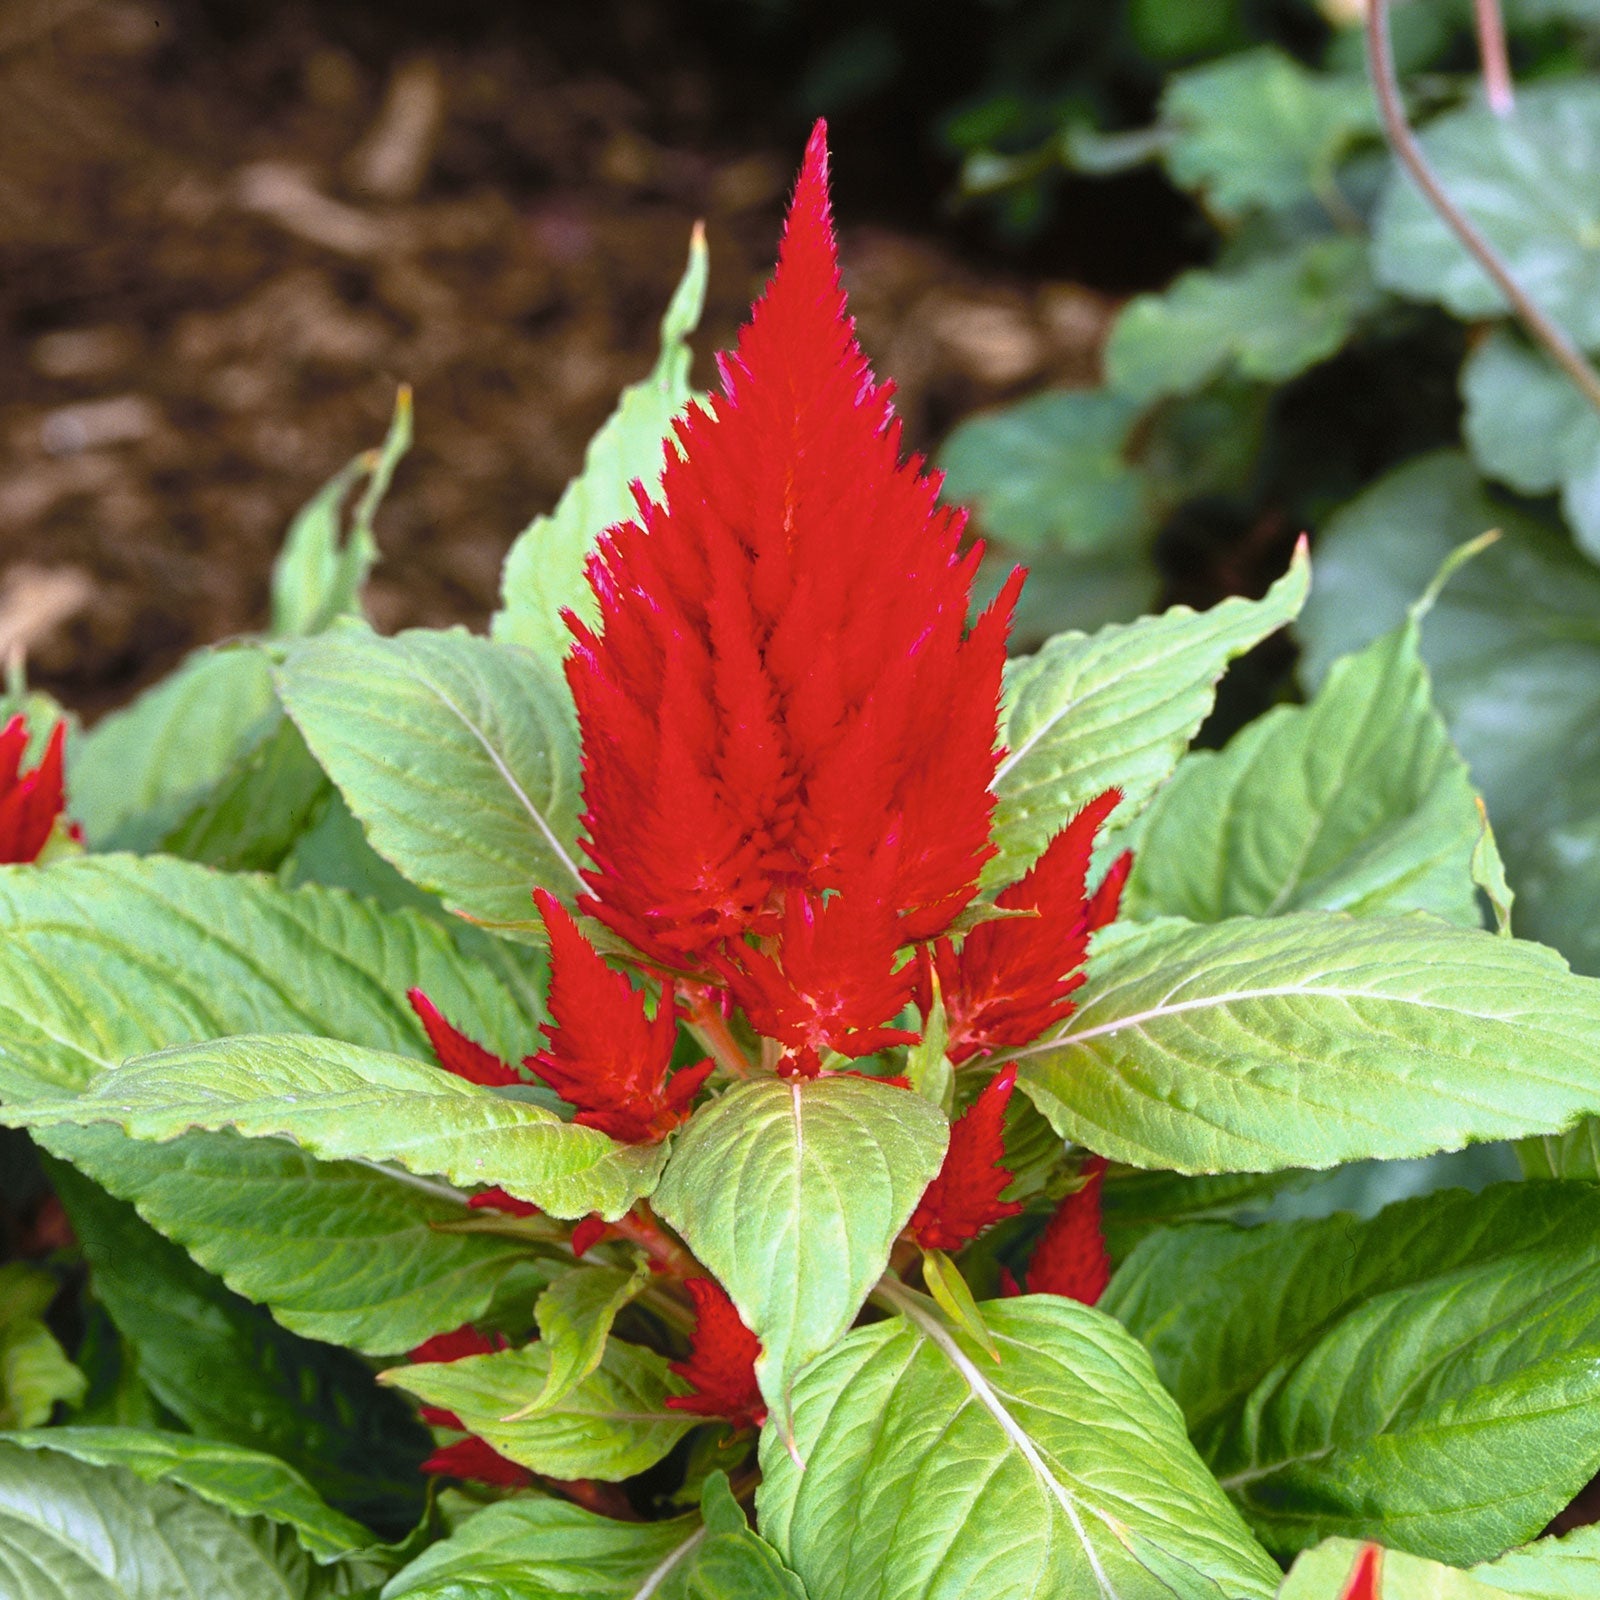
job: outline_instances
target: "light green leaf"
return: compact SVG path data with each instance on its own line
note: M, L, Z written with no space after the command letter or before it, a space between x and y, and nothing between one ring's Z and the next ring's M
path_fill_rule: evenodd
M528 1416L558 1402L600 1365L616 1315L636 1298L649 1280L648 1264L641 1258L632 1271L621 1268L578 1266L561 1274L541 1294L534 1308L540 1337L550 1356L544 1387L523 1409Z
M701 1110L682 1131L652 1204L722 1284L763 1348L755 1367L767 1403L779 1421L788 1415L790 1385L798 1368L833 1344L850 1325L888 1261L890 1249L940 1165L949 1136L944 1116L919 1095L859 1077L840 1075L809 1080L762 1079L741 1083Z
M1134 297L1119 313L1106 348L1107 380L1114 392L1146 403L1163 395L1190 394L1225 372L1259 382L1282 383L1333 355L1349 337L1356 322L1374 308L1379 297L1370 277L1365 240L1336 236L1309 239L1280 254L1256 257L1235 270L1195 270L1181 274L1165 292Z
M1193 1454L1173 1403L1161 1389L1144 1353L1111 1319L1074 1302L1041 1295L985 1304L985 1318L1003 1356L998 1366L968 1337L944 1323L928 1302L900 1291L903 1314L854 1332L800 1374L794 1390L796 1466L771 1424L763 1435L759 1522L764 1535L803 1579L813 1600L844 1600L888 1591L920 1600L1025 1600L1038 1595L1268 1600L1279 1575Z
M671 422L692 397L688 377L693 356L686 339L697 327L704 303L709 262L702 228L692 235L688 265L662 320L660 356L648 377L624 390L614 413L589 443L582 473L569 484L552 514L536 518L511 547L503 570L501 607L490 623L494 639L527 647L548 663L560 664L572 640L560 613L567 608L591 623L598 613L585 577L586 560L604 529L637 514L630 486L640 480L651 493L658 487L667 448L672 447Z
M121 1467L146 1483L168 1482L179 1485L205 1501L239 1517L263 1516L293 1529L302 1547L322 1564L370 1549L373 1537L360 1524L330 1508L299 1473L272 1455L231 1444L170 1431L119 1427L60 1427L0 1436L0 1442L37 1451L58 1452L93 1465Z
M0 1121L36 1128L111 1123L137 1139L165 1142L191 1129L236 1131L248 1138L286 1138L324 1160L391 1161L420 1176L439 1176L463 1185L495 1184L557 1216L575 1218L595 1211L612 1220L650 1191L665 1159L665 1147L621 1146L594 1129L568 1123L538 1104L498 1093L414 1059L312 1036L248 1035L177 1047L135 1059L99 1078L77 1098L0 1110Z
M597 1368L558 1400L533 1414L513 1417L547 1382L552 1355L543 1342L444 1363L421 1363L389 1369L379 1379L414 1394L426 1404L454 1412L468 1431L483 1438L497 1451L539 1473L564 1479L585 1477L619 1482L657 1463L697 1421L693 1415L665 1407L667 1396L686 1392L681 1380L669 1372L666 1358L643 1347L611 1339Z
M412 631L387 640L348 623L295 648L278 672L277 683L286 708L378 851L412 881L472 920L522 930L532 918L530 895L535 884L569 896L582 886L575 857L580 780L575 716L557 669L519 646L493 643L461 632Z
M1216 685L1228 662L1298 615L1309 585L1309 564L1299 555L1262 600L1229 599L1204 614L1178 606L1159 616L1105 628L1092 635L1060 633L1035 655L1008 663L999 732L1007 753L997 769L994 838L1000 854L985 870L986 883L1004 883L1021 875L1076 810L1114 784L1125 793L1116 821L1125 826L1169 775L1212 706Z
M279 1458L333 1504L395 1538L416 1523L425 1503L418 1468L430 1439L397 1397L377 1387L368 1365L344 1349L307 1340L279 1326L264 1309L240 1298L140 1220L131 1209L68 1168L50 1170L90 1265L92 1290L135 1355L140 1381L170 1415L202 1437Z
M1201 922L1316 908L1367 914L1422 909L1470 927L1480 925L1471 866L1484 829L1468 775L1431 700L1430 681L1418 653L1417 623L1409 620L1362 651L1338 662L1309 707L1275 707L1238 734L1223 752L1194 752L1185 758L1144 817L1123 909L1131 917L1171 914Z
M1600 196L1589 179L1600 157L1600 85L1579 77L1520 88L1514 117L1499 117L1481 102L1438 117L1421 133L1422 145L1443 188L1478 229L1523 290L1582 347L1600 346ZM1372 261L1380 283L1415 298L1436 301L1464 318L1503 316L1510 311L1499 291L1409 179L1396 169L1378 208Z
M412 441L412 398L409 386L400 386L390 427L382 447L363 452L331 479L295 517L272 573L272 633L279 638L319 633L341 615L361 615L360 590L379 553L373 531L373 518L398 464ZM354 512L348 537L341 539L342 508L350 490L365 477L367 484Z
M1198 926L1173 919L1126 927L1092 951L1081 1007L1058 1034L1020 1052L1019 1085L1065 1137L1128 1164L1194 1173L1326 1167L1364 1157L1394 1159L1459 1148L1469 1142L1560 1131L1600 1107L1600 983L1572 976L1554 951L1448 925L1424 916L1352 918L1328 912Z
M982 1313L959 1269L942 1250L928 1250L923 1255L923 1276L928 1292L945 1315L983 1349L990 1359L997 1362L1001 1360L999 1351L985 1324Z
M1161 120L1174 131L1166 150L1167 168L1178 185L1201 193L1212 210L1225 218L1255 209L1287 209L1316 199L1341 210L1333 191L1333 170L1352 144L1379 131L1375 101L1364 77L1315 74L1277 49L1261 47L1173 76L1162 99Z
M1307 647L1302 666L1310 683L1319 682L1333 659L1398 623L1455 547L1494 526L1503 536L1452 578L1422 623L1422 646L1440 708L1486 802L1517 898L1517 932L1561 948L1578 970L1600 974L1600 779L1600 575L1561 532L1485 492L1462 456L1443 452L1409 463L1342 510L1319 536L1317 581L1299 628Z
M1452 1190L1392 1206L1367 1223L1342 1214L1317 1222L1242 1229L1211 1223L1155 1235L1134 1251L1101 1303L1148 1345L1161 1378L1179 1402L1199 1452L1271 1548L1291 1552L1329 1535L1403 1539L1413 1553L1455 1563L1480 1561L1538 1533L1600 1466L1600 1191L1589 1185L1511 1183L1474 1195Z
M58 1400L74 1405L82 1401L87 1385L85 1374L71 1362L43 1319L59 1288L52 1275L17 1261L0 1266L0 1428L31 1428L47 1422Z

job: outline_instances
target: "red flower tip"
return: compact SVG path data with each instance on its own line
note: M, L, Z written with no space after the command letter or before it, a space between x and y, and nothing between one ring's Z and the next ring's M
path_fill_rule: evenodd
M625 975L611 970L579 931L570 914L545 890L536 890L535 899L549 939L551 966L549 1009L554 1022L543 1026L549 1047L524 1063L576 1109L575 1122L597 1129L624 1143L655 1143L690 1114L692 1100L714 1066L709 1059L667 1077L676 1039L676 1013L670 993L664 993L654 1019L647 1017L644 995L633 989Z
M1026 1045L1071 1014L1091 933L1114 917L1132 858L1129 852L1118 858L1092 897L1087 892L1087 875L1097 832L1121 799L1121 791L1113 787L1082 808L1053 840L1027 874L996 897L998 908L1038 912L1034 917L986 920L968 932L958 953L947 940L939 942L934 955L949 1024L949 1057L957 1065L985 1051Z
M1012 1063L1002 1069L951 1127L950 1143L940 1170L925 1192L907 1227L922 1249L958 1250L991 1224L1022 1211L1021 1203L999 1199L1013 1177L1004 1167L1003 1130L1004 1113L1015 1084L1017 1069Z
M530 1486L535 1479L528 1469L498 1453L484 1440L476 1436L469 1436L448 1446L439 1448L420 1465L424 1473L448 1476L496 1487L517 1488Z
M1106 1165L1104 1157L1094 1156L1086 1164L1087 1177L1082 1187L1064 1199L1036 1243L1026 1277L1028 1293L1050 1293L1094 1305L1110 1280L1111 1270L1101 1226L1101 1191Z
M696 1324L688 1359L670 1364L670 1369L691 1384L694 1394L666 1398L668 1408L725 1419L737 1426L760 1426L768 1415L753 1368L762 1346L744 1323L722 1286L710 1278L690 1278L684 1283L695 1304Z
M614 1226L606 1222L597 1214L591 1214L577 1223L572 1231L571 1244L575 1259L580 1259L595 1245L607 1238L620 1237L619 1232Z
M65 721L56 722L38 765L26 774L20 768L30 739L26 718L18 712L0 730L0 864L17 864L35 861L44 848L65 805L64 770Z
M409 1359L414 1363L447 1363L476 1355L491 1353L506 1348L507 1342L503 1335L489 1336L469 1324L465 1324L455 1330L433 1336L412 1350Z
M1379 1600L1379 1583L1382 1549L1377 1544L1368 1543L1360 1550L1356 1565L1341 1595L1341 1600Z
M520 1217L531 1217L539 1214L539 1207L511 1195L502 1187L494 1186L470 1197L467 1202L469 1209L489 1209Z
M420 988L410 988L407 998L423 1026L440 1066L455 1075L480 1086L499 1087L522 1083L522 1079L514 1068L478 1044L447 1021Z

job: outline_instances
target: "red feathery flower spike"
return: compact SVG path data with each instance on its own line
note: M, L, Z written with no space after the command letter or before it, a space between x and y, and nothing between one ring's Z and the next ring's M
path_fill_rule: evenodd
M1117 859L1092 897L1086 894L1086 880L1096 833L1122 796L1114 787L1080 809L1024 877L1001 893L995 902L1001 909L1037 911L1037 916L996 919L980 923L967 934L959 952L942 939L932 953L948 1018L950 1060L957 1064L985 1051L1027 1044L1071 1014L1091 933L1114 918L1132 859L1128 852ZM926 1005L932 986L924 979L920 991Z
M513 1067L478 1044L447 1021L419 987L407 990L407 998L423 1026L440 1066L451 1073L480 1086L497 1087L523 1083L523 1079Z
M20 768L30 738L26 718L18 712L0 730L0 865L34 862L47 843L65 803L64 768L65 722L56 723L45 751L37 766L25 774Z
M670 993L664 994L654 1020L647 1017L644 998L621 973L612 971L584 938L565 909L545 890L534 895L549 938L551 969L549 1007L553 1022L542 1027L550 1046L524 1063L577 1110L574 1122L596 1128L623 1142L641 1143L659 1140L689 1114L693 1098L713 1068L710 1060L681 1069L668 1080L668 1071L676 1037L675 1009Z
M1105 1159L1096 1155L1086 1164L1087 1182L1063 1201L1037 1241L1026 1276L1028 1293L1050 1293L1095 1305L1110 1280L1111 1270L1101 1226L1101 1191L1106 1165Z
M1003 1068L951 1127L950 1141L941 1169L924 1194L907 1227L922 1249L957 1250L993 1223L1021 1212L1021 1203L1000 1200L1000 1193L1012 1182L1012 1175L1003 1165L1003 1117L1015 1084L1017 1070L1014 1064Z
M1359 1552L1356 1565L1341 1595L1341 1600L1379 1600L1379 1579L1382 1550L1380 1546L1368 1543Z
M670 1369L690 1383L696 1393L684 1396L668 1396L666 1406L692 1413L723 1418L737 1426L761 1426L768 1414L754 1372L754 1362L762 1350L759 1342L743 1322L728 1295L716 1281L708 1278L690 1278L684 1283L694 1302L697 1320L688 1359L670 1364Z
M636 485L638 520L609 529L588 567L600 614L594 630L572 621L576 644L566 663L583 736L588 909L657 963L708 972L731 960L749 975L743 995L794 1047L868 1050L900 999L868 909L875 902L899 945L938 935L970 900L989 846L997 705L1006 634L1021 572L969 633L965 622L980 548L960 549L964 514L937 505L938 480L901 452L888 386L875 383L846 314L831 220L824 127L815 128L796 187L775 274L733 351L720 360L721 391L678 421L656 504ZM840 980L834 897L862 920L873 956L856 988ZM745 935L758 936L777 973L746 952Z
M469 1209L488 1209L520 1217L531 1217L539 1214L539 1209L536 1205L513 1196L499 1186L494 1186L470 1197L467 1202Z
M422 1472L450 1476L502 1487L524 1487L533 1483L533 1475L525 1468L498 1453L482 1438L473 1435L437 1450L421 1464ZM490 1337L467 1323L456 1330L431 1337L409 1353L413 1363L445 1363L506 1348L504 1336ZM466 1432L457 1414L442 1408L423 1406L420 1414L429 1425Z

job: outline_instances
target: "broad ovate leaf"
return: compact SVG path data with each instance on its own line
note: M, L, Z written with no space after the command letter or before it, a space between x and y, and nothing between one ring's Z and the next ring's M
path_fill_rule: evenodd
M1020 1051L1019 1085L1064 1137L1131 1165L1197 1173L1327 1167L1350 1159L1415 1157L1484 1140L1558 1132L1600 1108L1600 983L1572 975L1554 951L1421 916L1354 918L1334 913L1304 913L1199 926L1172 918L1126 927L1092 951L1079 1010L1056 1034Z
M898 1291L901 1314L854 1332L802 1372L794 1387L794 1458L770 1424L763 1438L759 1526L816 1600L851 1600L864 1593L892 1593L910 1600L1028 1600L1041 1594L1114 1597L1118 1600L1268 1600L1279 1575L1198 1460L1143 1351L1111 1319L1078 1303L1041 1295L984 1304L984 1318L1002 1357L998 1363L922 1298Z
M744 1322L763 1343L756 1374L773 1415L788 1416L788 1389L798 1368L833 1344L850 1325L888 1261L891 1247L942 1162L949 1128L941 1112L917 1094L860 1077L838 1075L808 1080L762 1079L739 1084L697 1114L677 1136L674 1152L652 1203L729 1293Z

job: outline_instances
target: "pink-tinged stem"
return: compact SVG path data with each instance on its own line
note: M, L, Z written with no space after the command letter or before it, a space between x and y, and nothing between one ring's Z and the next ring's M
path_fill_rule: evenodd
M703 1275L702 1270L691 1254L662 1229L643 1202L610 1226L621 1236L641 1249L651 1260L672 1276L681 1279Z
M1515 103L1504 22L1498 0L1475 0L1475 15L1481 63L1487 102L1494 114L1501 117L1513 115Z
M741 1080L750 1076L751 1063L731 1031L710 989L702 985L680 985L680 992L685 1002L685 1021L691 1032L724 1072Z
M1368 64L1386 137L1396 157L1432 207L1497 286L1531 337L1549 353L1596 411L1600 411L1600 376L1557 324L1524 291L1478 228L1456 205L1438 179L1408 123L1395 73L1388 22L1389 0L1368 0L1366 31Z

